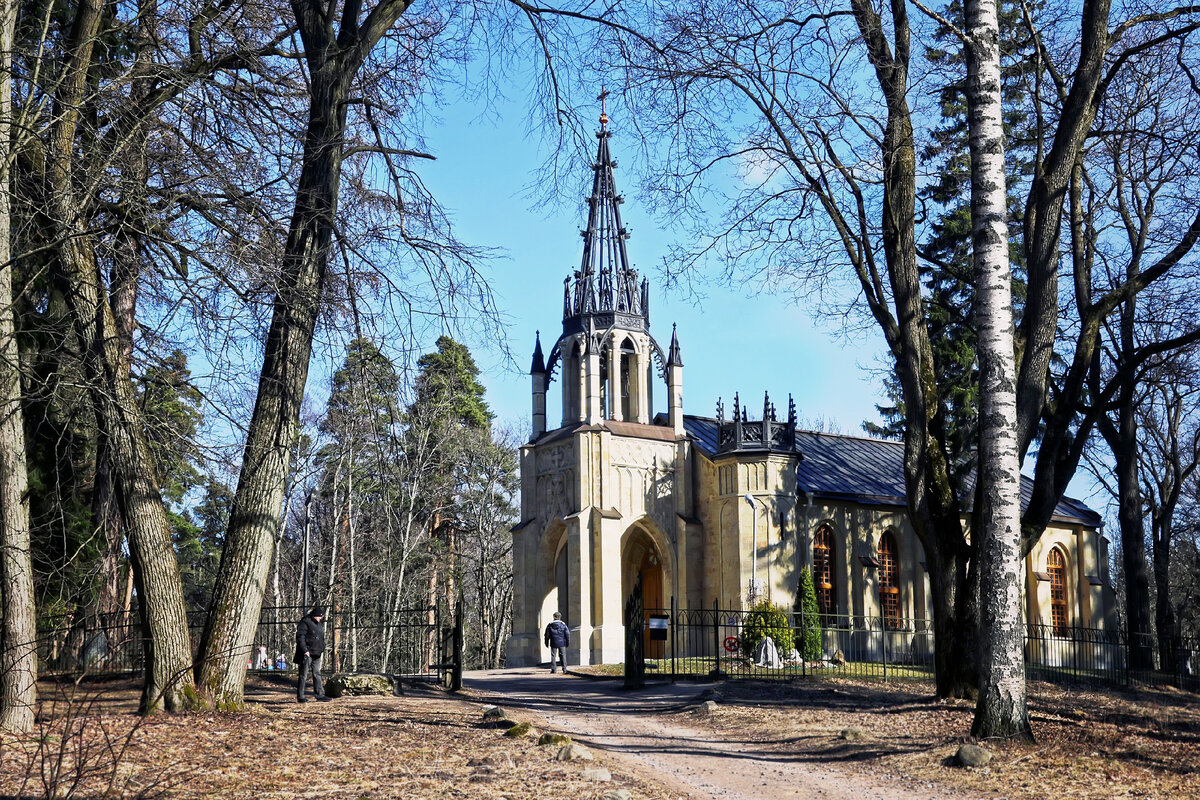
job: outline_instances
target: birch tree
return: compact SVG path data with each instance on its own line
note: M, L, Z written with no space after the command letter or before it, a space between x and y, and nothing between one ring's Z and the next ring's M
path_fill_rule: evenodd
M980 562L980 686L972 735L978 738L1018 738L1032 741L1026 704L1022 607L1022 585L1020 477L1016 403L1016 371L1008 225L998 2L994 0L967 0L964 39L967 55L966 93L970 130L972 242L974 260L980 394L978 481L979 508L972 525Z
M0 5L0 591L3 608L0 629L0 731L25 732L33 729L36 694L36 617L31 546L26 447L18 350L15 332L13 280L12 211L11 195L13 154L10 146L13 141L12 58L17 11L15 0L1 0Z

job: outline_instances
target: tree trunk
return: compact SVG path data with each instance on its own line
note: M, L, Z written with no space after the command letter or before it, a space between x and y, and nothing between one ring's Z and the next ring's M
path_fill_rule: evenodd
M1160 516L1156 523L1154 535L1153 563L1156 591L1155 617L1161 670L1175 675L1179 669L1177 656L1182 646L1181 637L1175 606L1171 593L1170 569L1171 551L1170 537L1173 526L1173 513Z
M0 731L23 733L33 730L36 695L36 616L30 544L29 490L18 348L15 333L12 244L9 144L11 140L12 100L11 62L17 6L10 0L0 3L0 120L0 589L3 619L0 628Z
M1131 670L1154 670L1153 637L1150 621L1150 576L1147 562L1142 497L1138 477L1136 429L1131 402L1122 404L1119 414L1120 419L1115 438L1110 440L1114 454L1118 491L1118 518L1122 545L1121 549L1126 605L1126 624ZM1110 425L1103 425L1102 430L1111 429Z
M253 641L267 575L309 367L313 334L321 301L337 203L346 116L347 76L341 73L337 62L329 59L311 71L309 121L304 145L303 164L268 336L256 402L243 455L241 473L231 514L210 612L201 641L197 679L203 690L223 707L237 708L242 706L246 656ZM310 64L318 57L310 52Z
M967 99L972 176L971 196L980 392L978 479L980 487L976 528L973 533L979 559L981 656L979 696L972 731L973 737L1032 740L1026 700L1021 603L1021 516L1014 331L1008 237L998 13L997 0L966 0Z
M872 308L890 345L902 387L905 411L904 468L910 520L924 547L931 575L942 574L938 588L932 588L934 623L938 635L934 642L939 697L973 697L976 681L970 629L974 622L970 600L961 589L966 574L959 562L963 549L968 546L962 526L960 505L951 481L945 443L944 415L940 403L917 262L915 235L916 160L911 113L907 101L910 34L905 3L900 0L890 2L894 48L885 39L886 26L871 2L851 0L852 11L869 52L876 80L887 106L887 122L881 147L884 186L881 240L896 312L893 318L884 307Z
M109 449L121 515L124 521L139 590L139 602L150 630L141 711L148 714L164 706L169 712L187 707L192 694L191 649L180 577L165 510L154 478L155 470L128 370L120 356L116 322L108 302L81 211L83 206L74 195L72 184L75 139L93 45L100 23L102 4L97 0L83 0L77 10L68 51L69 57L55 96L56 121L47 150L47 176L50 213L60 245L58 267L75 333L86 348L84 365L103 440Z

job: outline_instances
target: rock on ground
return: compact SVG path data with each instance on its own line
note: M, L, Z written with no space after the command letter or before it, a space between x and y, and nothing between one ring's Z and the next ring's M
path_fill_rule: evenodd
M955 762L961 766L970 767L982 767L987 765L992 758L992 754L987 750L980 746L972 744L964 744L958 750L955 756Z
M561 748L556 755L556 759L560 761L571 761L582 760L589 761L593 760L593 756L589 750L581 745L573 742Z
M325 682L325 689L327 694L332 697L363 695L378 695L389 696L394 694L392 682L386 676L375 674L339 674L331 675Z
M596 768L587 768L582 771L581 775L582 779L599 782L606 782L611 781L611 773L605 768L598 767Z

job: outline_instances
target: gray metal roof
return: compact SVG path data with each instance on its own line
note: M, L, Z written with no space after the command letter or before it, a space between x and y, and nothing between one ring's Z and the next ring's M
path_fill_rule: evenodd
M797 489L823 498L852 500L864 503L904 506L906 501L903 461L904 448L901 442L835 434L796 430L796 449L800 458L797 464ZM684 415L684 428L709 459L717 454L718 421L713 418ZM1099 527L1101 516L1080 501L1064 497L1057 505L1054 517L1056 521ZM1033 481L1022 475L1022 507L1030 500Z

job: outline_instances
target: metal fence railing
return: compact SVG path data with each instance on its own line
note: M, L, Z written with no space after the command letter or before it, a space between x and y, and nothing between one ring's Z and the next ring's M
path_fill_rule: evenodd
M451 667L453 622L443 607L425 607L364 612L330 610L325 620L326 646L325 672L375 672L436 681ZM38 672L64 674L141 672L144 666L143 635L136 610L100 624L58 617L40 620L38 634ZM254 640L245 655L249 668L266 671L295 670L294 658L296 625L308 609L296 606L262 607ZM206 617L204 612L190 613L188 621L193 654L198 648ZM266 662L260 662L260 648L265 648Z
M749 648L761 639L761 620L754 620L754 610L721 609L715 605L708 609L645 609L644 644L647 680L716 677L784 680L828 676L873 679L932 679L934 675L934 634L932 620L858 615L822 615L816 620L806 620L799 612L781 612L796 643L791 652L780 652L781 664L767 667ZM1128 640L1122 631L1074 628L1056 630L1050 625L1030 624L1026 631L1025 656L1027 676L1032 680L1082 682L1110 685L1169 685L1200 692L1200 639L1184 637L1168 670L1156 655L1153 668L1133 669ZM820 658L801 658L800 634L807 626L814 629L820 644Z

